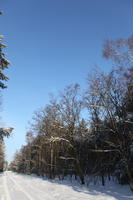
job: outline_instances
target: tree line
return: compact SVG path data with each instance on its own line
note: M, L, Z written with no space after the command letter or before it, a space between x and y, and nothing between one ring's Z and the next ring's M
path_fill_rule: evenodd
M86 177L91 175L96 178L100 179L103 185L104 185L107 178L110 179L113 175L120 184L128 183L133 191L133 35L127 39L107 40L104 45L103 56L107 59L111 59L113 64L113 69L107 73L99 71L88 75L87 84L87 88L85 92L81 92L79 84L73 84L68 86L59 94L58 98L51 97L49 104L34 113L30 131L27 132L26 137L26 145L22 146L20 150L16 153L13 161L11 162L10 167L13 171L29 174L33 173L51 178L59 177L61 179L68 175L77 179L83 184L86 182Z

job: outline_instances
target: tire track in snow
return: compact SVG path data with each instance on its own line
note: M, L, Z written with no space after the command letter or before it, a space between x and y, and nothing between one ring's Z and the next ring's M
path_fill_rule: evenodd
M27 182L29 181L26 181L24 185L27 186L29 186L27 187L34 191L37 192L35 193L40 195L36 198L39 200L45 200L43 199L49 200L53 200L54 196L52 195L52 191L50 194L50 191L46 191L48 192L45 191L44 193L44 191L37 187L35 186L37 185L32 185ZM21 182L21 179L18 178L21 178L17 175L13 176L17 179L19 180L16 182ZM19 184L20 186L20 183Z
M30 196L32 195L28 195L30 194L24 190L20 185L21 184L19 184L10 176L8 176L11 181L17 186L15 187L19 189L18 190L22 192L24 194L25 194L26 197L30 200L35 200ZM10 198L9 200L11 200Z
M5 194L6 200L11 200L11 198L8 187L7 182L7 175L8 174L4 173L3 178L3 182ZM4 197L1 198L4 199Z

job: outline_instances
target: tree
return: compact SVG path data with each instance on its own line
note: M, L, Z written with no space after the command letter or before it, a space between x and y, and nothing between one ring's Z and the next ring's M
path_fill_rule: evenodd
M8 60L6 60L5 55L5 53L3 53L3 49L6 47L5 43L4 45L2 41L4 37L3 35L0 35L0 88L3 89L7 87L3 82L6 81L10 80L9 79L3 72L4 69L8 68L9 63L10 64ZM1 9L0 11L0 15L4 14L3 13Z
M114 41L112 40L107 40L105 43L103 54L105 58L111 58L115 64L115 68L107 75L101 72L97 74L92 78L89 81L88 89L87 93L86 104L90 112L91 112L92 130L94 134L95 141L95 145L92 151L96 153L103 152L103 155L101 155L102 160L102 165L99 170L99 172L102 171L102 174L107 173L105 169L119 172L119 176L123 177L127 177L129 183L132 190L133 190L133 173L132 168L133 164L132 157L132 151L131 151L133 143L132 131L133 131L133 93L133 38L132 36L126 40L120 39ZM104 152L108 152L111 156L111 158L114 153L113 163L113 167L107 158L105 157Z
M4 89L4 88L8 87L2 82L4 81L8 81L9 79L3 72L4 69L8 68L9 63L5 58L5 54L3 52L3 48L7 47L2 43L3 36L0 36L0 88Z
M0 140L0 172L2 172L4 167L4 144L2 140Z
M3 71L8 68L9 63L10 62L5 59L5 53L4 55L3 50L6 46L6 45L2 43L2 41L4 37L1 34L0 36L0 88L3 89L7 87L4 82L4 81L8 81L9 79L4 73ZM12 132L13 128L0 128L0 146L1 144L0 151L0 166L3 170L4 155L4 151L2 147L3 147L4 143L3 138L6 137L4 136L9 137L10 133ZM3 13L0 9L0 16Z
M116 65L117 63L117 68L118 66L126 68L132 68L133 66L133 35L129 37L130 38L124 39L120 38L115 40L106 40L104 46L103 53L103 57L107 59L111 59Z

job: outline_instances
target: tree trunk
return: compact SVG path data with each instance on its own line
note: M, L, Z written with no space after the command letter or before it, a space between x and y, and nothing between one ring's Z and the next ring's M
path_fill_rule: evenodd
M77 175L79 175L81 182L81 184L85 184L84 179L84 175L80 165L79 159L77 157L76 162Z
M127 171L128 177L130 188L133 192L133 178L129 165L127 163Z

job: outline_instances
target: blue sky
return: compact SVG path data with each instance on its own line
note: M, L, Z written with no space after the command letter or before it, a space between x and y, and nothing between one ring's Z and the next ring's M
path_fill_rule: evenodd
M133 0L22 0L1 0L1 8L4 12L3 16L0 16L1 32L5 37L4 41L8 46L6 49L7 57L11 63L10 69L5 72L10 78L8 85L8 89L2 91L3 95L3 111L1 112L2 120L2 125L15 127L12 137L6 141L6 149L7 159L11 160L14 152L23 144L25 143L25 134L28 129L28 123L31 119L35 110L46 105L49 101L49 93L57 94L61 90L67 85L78 82L84 90L87 86L86 81L87 75L95 65L99 65L104 70L108 70L110 67L110 63L102 58L103 43L105 39L115 39L120 37L125 38L133 34Z

